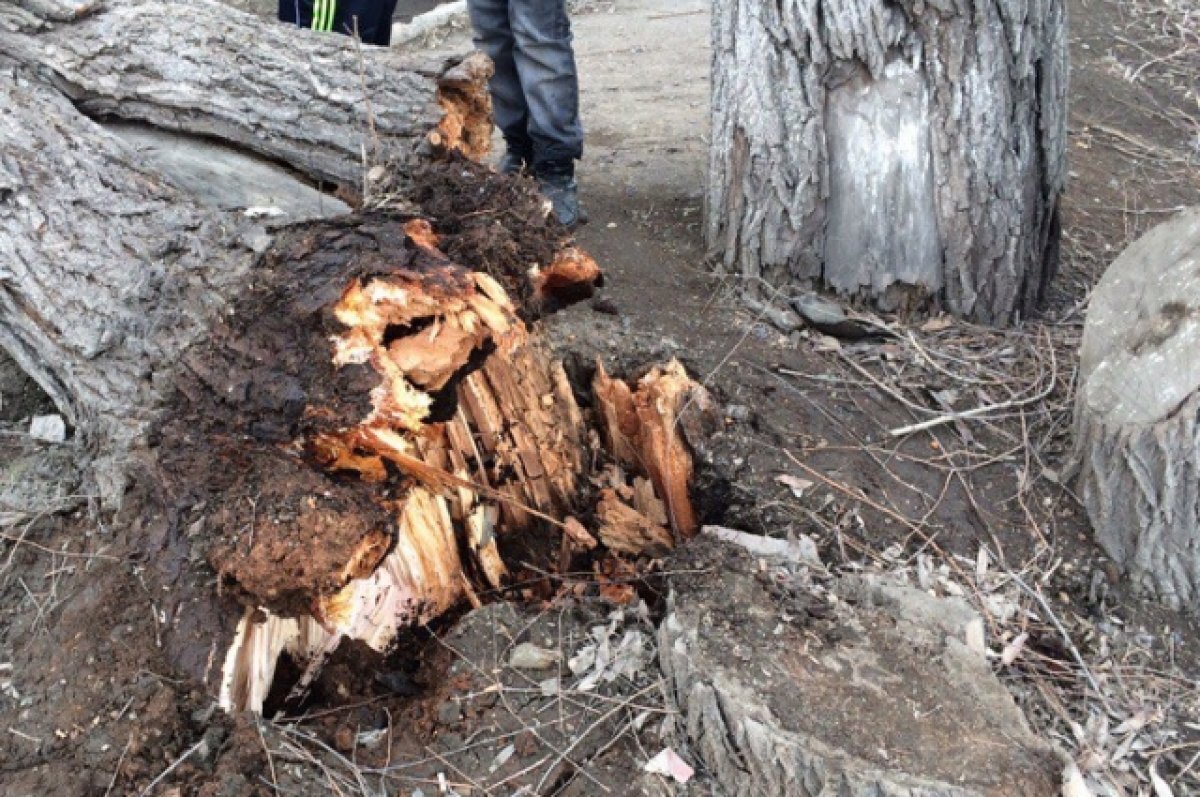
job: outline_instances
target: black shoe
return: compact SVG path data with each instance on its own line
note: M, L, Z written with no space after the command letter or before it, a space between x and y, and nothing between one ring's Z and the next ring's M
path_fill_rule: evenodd
M580 206L578 198L578 184L573 175L568 173L552 173L538 175L539 188L542 194L551 203L552 211L559 222L569 229L573 229L588 220Z
M516 175L524 173L528 170L529 160L526 156L509 148L501 159L498 167L499 173L507 175Z

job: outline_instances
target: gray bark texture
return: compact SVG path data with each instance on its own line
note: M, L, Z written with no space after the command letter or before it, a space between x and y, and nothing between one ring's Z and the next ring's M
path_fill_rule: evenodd
M750 291L787 294L792 283L825 286L847 296L871 298L884 310L901 310L936 302L957 315L987 323L1012 324L1035 309L1058 263L1058 203L1065 179L1067 56L1065 4L1060 0L715 0L713 26L712 141L706 207L706 237L710 250L728 271L742 274Z
M182 3L110 1L82 18L36 36L5 39L5 51L28 63L37 63L52 82L88 115L141 121L163 129L210 136L288 164L311 177L356 187L363 182L364 162L411 157L412 150L422 147L443 116L436 100L436 82L442 72L441 65L386 49L357 45L353 40L265 22L210 0Z
M1200 612L1200 208L1194 208L1157 227L1129 247L1110 267L1092 294L1083 337L1074 422L1076 485L1099 542L1137 587L1145 589L1174 608Z
M454 69L446 81L403 55L379 47L356 50L348 39L271 25L207 0L179 4L120 2L81 4L77 20L63 2L24 0L16 10L27 24L0 25L0 345L39 383L99 458L93 470L100 493L109 500L121 495L127 456L154 418L169 386L158 383L182 350L203 334L271 241L269 230L237 213L203 206L146 163L136 150L101 128L90 115L140 121L171 130L213 137L286 164L312 179L362 184L364 147L378 144L377 159L404 162L429 147L430 134L444 115L438 104L439 85L455 90L461 77ZM368 131L363 84L370 95L374 131ZM457 71L480 67L465 62Z

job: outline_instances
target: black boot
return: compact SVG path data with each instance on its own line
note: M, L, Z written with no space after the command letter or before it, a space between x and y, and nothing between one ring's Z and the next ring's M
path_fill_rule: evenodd
M511 175L525 174L532 164L532 143L527 140L510 138L506 134L506 151L499 164L498 169L502 174Z
M524 173L528 166L528 159L522 154L509 149L505 153L499 163L498 169L501 174L510 175L516 175Z
M581 209L578 198L578 186L574 174L574 162L568 161L536 164L535 173L541 192L551 204L554 215L567 229L573 229L587 221L586 213Z

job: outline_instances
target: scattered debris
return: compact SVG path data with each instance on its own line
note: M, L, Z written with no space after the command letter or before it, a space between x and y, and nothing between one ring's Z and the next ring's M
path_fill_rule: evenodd
M649 773L670 777L679 784L686 784L694 775L694 769L689 765L671 748L665 748L656 755L645 765L644 770Z
M755 556L776 558L807 566L819 568L824 568L816 543L810 536L802 534L783 539L761 536L719 526L710 525L702 527L702 533L738 546Z
M531 643L523 642L514 647L509 657L508 666L518 669L538 670L552 668L562 657L559 651L540 647Z
M782 474L776 477L776 481L788 487L795 498L800 499L808 489L814 486L814 482L787 474Z

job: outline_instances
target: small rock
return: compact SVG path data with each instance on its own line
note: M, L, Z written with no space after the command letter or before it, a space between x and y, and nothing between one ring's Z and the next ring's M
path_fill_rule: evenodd
M780 309L770 308L765 316L776 328L785 333L789 333L798 329L802 326L802 319L795 313L786 309Z
M561 658L559 651L542 648L527 642L518 644L513 650L509 659L509 666L515 669L546 669L555 665Z
M791 299L792 306L807 324L825 335L843 339L856 340L874 335L888 334L886 330L869 319L850 317L839 304L816 294L805 294Z
M732 420L739 423L744 423L750 421L753 416L753 412L749 406L738 404L730 404L726 409L726 415Z
M52 443L63 443L66 438L66 426L64 420L59 414L33 416L30 423L29 435L36 440Z
M848 321L845 310L837 303L814 294L803 294L792 299L792 305L799 314L807 321L817 327L835 325Z
M616 316L620 316L620 308L611 300L606 298L596 297L591 303L591 308L596 312Z
M745 297L744 300L748 307L761 318L767 321L780 331L786 334L800 328L803 324L801 317L789 309L779 308L750 297Z
M459 721L462 716L462 712L461 707L458 702L451 700L441 704L438 711L438 717L439 723L446 725L450 725Z

